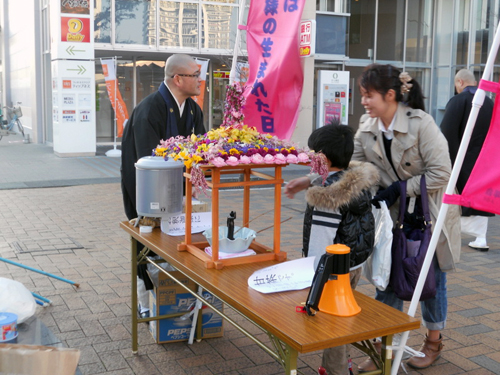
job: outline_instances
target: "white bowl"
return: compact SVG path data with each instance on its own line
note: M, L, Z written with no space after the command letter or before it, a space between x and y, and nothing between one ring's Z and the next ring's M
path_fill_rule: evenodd
M227 237L228 230L227 226L219 226L219 252L234 253L242 252L248 249L251 243L256 237L256 233L255 231L245 227L238 231L239 227L235 226L234 229L235 234L234 236L235 240L229 240ZM212 247L212 229L211 228L202 233Z

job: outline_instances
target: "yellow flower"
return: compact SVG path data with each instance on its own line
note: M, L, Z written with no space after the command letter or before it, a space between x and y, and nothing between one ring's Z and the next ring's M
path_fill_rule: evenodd
M164 156L166 151L166 148L156 148L155 153L156 156Z
M191 140L192 142L196 142L197 140L197 136L193 133L191 136Z
M193 164L193 159L187 159L189 160L185 160L184 163L184 164L188 169L191 168L192 162Z
M203 158L201 156L197 155L193 155L193 160L197 163L203 160Z
M233 155L241 153L237 150L238 149L233 148L232 147L229 151L229 154Z
M202 144L198 146L196 152L203 152L207 151L207 146L206 144Z

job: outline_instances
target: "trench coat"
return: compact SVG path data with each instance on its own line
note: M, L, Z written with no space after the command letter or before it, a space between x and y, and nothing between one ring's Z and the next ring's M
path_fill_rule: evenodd
M420 194L420 176L425 173L429 200L429 208L434 225L436 221L442 201L451 173L451 163L446 139L430 115L420 110L413 109L399 102L395 116L394 135L391 146L392 158L394 169L387 158L383 143L383 135L378 126L378 118L371 118L367 115L363 115L360 120L360 125L355 137L353 160L365 161L370 162L378 168L380 176L380 186L385 189L396 180L407 180L407 196L414 197ZM450 205L436 249L436 255L441 271L455 271L455 263L459 261L461 248L460 217L460 206ZM399 200L390 209L394 223L398 215Z

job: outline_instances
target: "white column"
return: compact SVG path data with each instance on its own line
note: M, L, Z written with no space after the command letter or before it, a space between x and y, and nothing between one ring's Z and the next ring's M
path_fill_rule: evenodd
M301 100L300 105L300 111L295 131L292 136L292 141L299 142L302 147L307 146L307 140L313 129L313 108L314 86L314 65L315 61L314 56L302 58L302 61L304 69L304 80ZM316 19L316 2L313 0L306 0L302 16L302 19Z

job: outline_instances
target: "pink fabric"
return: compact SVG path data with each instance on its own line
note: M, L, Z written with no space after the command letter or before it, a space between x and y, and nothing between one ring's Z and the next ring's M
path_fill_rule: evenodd
M251 1L247 24L247 43L249 66L248 86L244 94L247 99L244 110L246 123L257 128L260 132L275 135L281 139L290 139L295 128L299 112L303 81L303 73L299 53L299 40L298 35L300 21L305 0L278 0L274 2L268 1Z
M483 90L493 92L497 92L498 88L498 83L495 82L487 81L481 79L479 83L478 88L479 88Z
M500 100L496 100L491 123L489 131L473 170L461 195L445 195L443 199L443 203L459 205L497 214L500 214L500 170L497 166L497 163L500 158L500 149L498 146L498 140L500 140ZM499 92L500 87L498 83L489 82L488 86L481 84L482 88L488 87L488 91Z

